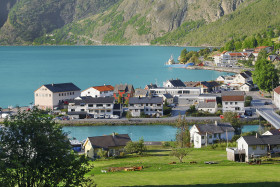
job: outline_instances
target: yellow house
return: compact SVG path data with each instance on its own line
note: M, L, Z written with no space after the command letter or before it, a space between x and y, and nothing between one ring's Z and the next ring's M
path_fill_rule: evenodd
M119 156L121 152L124 152L124 147L126 146L127 142L131 141L131 140L128 134L118 134L112 133L112 135L108 135L92 137L88 137L85 142L83 146L85 151L85 155L88 157L92 158L96 158L98 157L97 153L99 149L104 149L102 150L108 151L108 157L113 156Z

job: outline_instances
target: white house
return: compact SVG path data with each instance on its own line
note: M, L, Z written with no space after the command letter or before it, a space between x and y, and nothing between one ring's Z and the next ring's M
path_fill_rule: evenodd
M217 112L217 105L216 101L214 102L199 102L198 107L197 105L197 110L200 111L202 111L206 112L213 113Z
M274 100L274 103L276 107L280 109L280 86L278 86L278 87L274 89L274 98L273 96Z
M96 118L104 118L104 117L108 118L112 117L113 113L114 103L115 100L114 97L102 97L94 98L90 96L87 96L83 97L78 97L72 100L68 100L68 115L75 119L84 118L89 115Z
M239 114L244 114L245 110L245 93L242 91L225 91L221 93L222 97L222 100L223 112L235 112Z
M34 91L34 101L35 99L34 105L41 109L53 109L61 104L63 104L65 100L73 99L79 96L80 96L80 90L77 86L72 83L61 83L59 84L50 84L42 85L41 87Z
M242 84L248 83L247 82L252 80L251 76L250 76L243 72L244 73L237 74L233 80L233 83L237 83Z
M163 87L170 88L185 87L186 87L184 83L179 79L173 80L174 79L170 80L167 80L167 81L163 83Z
M227 149L228 159L233 161L244 161L248 163L249 159L263 156L267 156L268 154L279 153L280 151L280 135L261 136L257 134L255 135L257 136L246 136L240 137L237 141L237 148L229 148ZM245 159L243 160L239 160L237 156L244 154L245 154Z
M150 94L153 96L163 97L163 94L167 94L168 93L174 97L176 96L178 97L183 95L187 96L191 95L195 95L198 96L201 92L201 88L195 87L184 87L178 88L168 87L170 88L158 87L160 88L156 88L150 89Z
M141 115L141 111L142 112L147 115L151 115L149 116L155 115L158 117L163 115L163 98L161 97L142 97L144 98L138 97L133 97L129 99L129 102L128 111L130 111L132 116L134 117L138 117Z
M81 96L85 96L98 97L112 97L113 95L114 87L110 85L106 85L102 86L97 86L88 88L85 90L81 92Z
M194 145L194 148L200 148L207 145L212 144L216 141L219 140L226 140L230 141L234 135L234 133L235 129L229 124L219 124L216 120L215 124L203 124L193 125L191 129L190 130L190 137L191 141Z
M251 85L247 83L244 84L239 87L240 92L241 91L249 92L251 89Z

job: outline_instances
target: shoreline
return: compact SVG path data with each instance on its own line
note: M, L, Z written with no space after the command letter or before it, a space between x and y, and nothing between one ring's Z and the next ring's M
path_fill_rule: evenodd
M234 73L238 74L244 71L244 70L248 70L252 71L252 69L239 68L221 67L205 66L189 66L184 69L195 70L211 70L215 71L224 72Z

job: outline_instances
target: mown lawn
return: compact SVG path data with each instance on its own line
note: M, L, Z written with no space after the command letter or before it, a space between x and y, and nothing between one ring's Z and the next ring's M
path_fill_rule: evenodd
M184 159L184 163L178 163L178 159L169 155L170 150L155 146L148 148L148 152L143 156L131 156L124 158L94 161L94 169L88 174L94 174L94 180L98 186L165 186L188 185L193 185L202 184L202 186L222 186L225 184L232 184L229 186L246 186L259 186L280 186L280 178L279 176L280 162L265 162L261 165L250 165L243 163L237 163L226 160L226 150L199 149L195 149ZM130 172L121 171L117 172L101 173L101 170L111 167L129 167L132 166L144 166L143 171L128 171ZM208 165L203 163L206 161L213 161L218 162L218 164ZM189 161L196 161L198 164L190 164ZM175 161L177 163L173 165L168 164Z

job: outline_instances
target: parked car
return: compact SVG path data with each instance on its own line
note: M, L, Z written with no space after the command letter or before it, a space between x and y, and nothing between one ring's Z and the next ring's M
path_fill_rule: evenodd
M104 114L100 114L99 117L100 118L104 118L105 117Z
M105 116L106 119L109 119L110 117L109 113L108 115L107 113Z
M112 115L111 118L114 119L119 119L119 116L117 115Z

